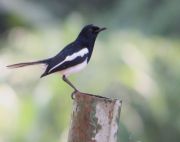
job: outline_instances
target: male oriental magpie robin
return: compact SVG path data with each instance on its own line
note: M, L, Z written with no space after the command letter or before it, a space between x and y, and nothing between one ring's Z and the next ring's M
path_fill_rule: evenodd
M63 49L55 56L51 58L46 59L32 62L27 62L15 64L7 66L7 67L12 68L17 68L32 65L41 64L45 64L46 66L45 72L41 75L41 78L48 75L56 72L60 72L62 75L62 79L68 84L76 91L78 91L74 85L67 79L67 76L71 74L79 71L83 69L88 63L91 57L93 50L96 38L99 32L100 32L106 29L107 28L101 28L97 26L95 26L91 24L84 27L79 34L76 40L68 45Z

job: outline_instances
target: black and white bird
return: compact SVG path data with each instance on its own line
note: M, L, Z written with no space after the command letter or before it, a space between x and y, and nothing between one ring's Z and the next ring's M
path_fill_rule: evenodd
M29 62L19 63L7 66L7 67L12 68L17 68L32 65L41 64L45 64L46 66L46 68L44 72L41 76L41 78L48 75L56 72L60 72L61 76L62 74L62 79L68 84L76 91L78 91L74 85L67 79L67 76L73 73L78 72L83 69L87 65L90 60L93 50L96 38L98 34L99 33L107 28L101 28L92 24L90 25L86 25L81 31L78 36L76 40L68 45L63 49L55 56L47 59L31 62Z

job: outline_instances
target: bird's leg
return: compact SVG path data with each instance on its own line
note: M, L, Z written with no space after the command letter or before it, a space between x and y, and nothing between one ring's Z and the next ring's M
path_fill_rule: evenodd
M62 79L75 90L76 93L78 91L74 85L67 79L65 75L63 75Z
M74 89L74 91L71 95L71 98L74 99L74 95L77 91L78 93L78 91L74 85L67 79L65 75L63 75L62 79L69 85Z

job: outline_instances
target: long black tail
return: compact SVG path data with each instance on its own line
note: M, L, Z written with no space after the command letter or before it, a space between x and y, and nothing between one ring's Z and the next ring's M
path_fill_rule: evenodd
M9 68L18 68L32 65L41 64L47 64L48 66L48 62L49 64L50 59L44 59L46 60L42 60L31 62L27 62L19 63L6 66Z

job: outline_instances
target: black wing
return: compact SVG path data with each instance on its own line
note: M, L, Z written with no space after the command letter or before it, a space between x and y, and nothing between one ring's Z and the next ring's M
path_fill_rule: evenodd
M48 65L45 72L40 76L43 77L47 75L51 74L55 72L60 71L65 69L76 65L83 62L83 61L87 59L88 55L89 54L85 54L83 57L79 56L75 58L75 59L71 61L67 61L63 62L66 58L68 56L72 55L72 54L77 52L87 47L84 47L74 42L72 43L67 46L56 55L55 57L51 58L51 60ZM56 65L61 64L58 66ZM58 67L55 67L56 66Z

